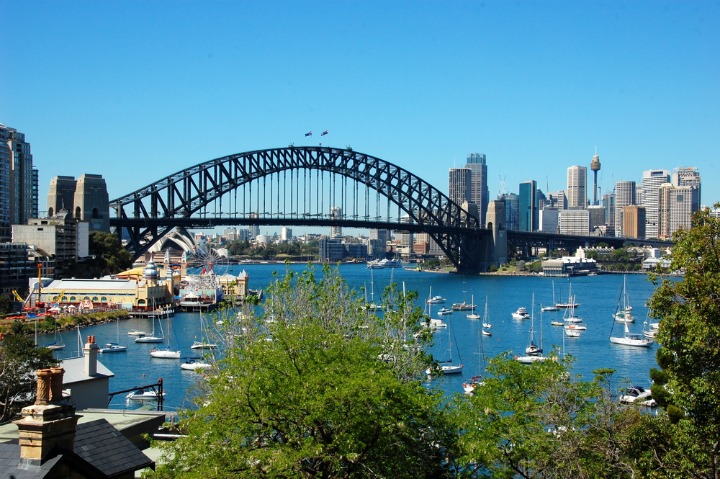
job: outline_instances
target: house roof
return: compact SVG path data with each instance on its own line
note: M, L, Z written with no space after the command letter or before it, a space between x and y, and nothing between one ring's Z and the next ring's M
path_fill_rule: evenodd
M148 467L153 467L154 463L138 449L135 445L104 419L93 421L78 425L76 435L74 447L74 453L109 477L116 475L123 472L132 471Z
M0 444L0 478L9 478L22 479L56 477L56 468L62 464L67 464L72 470L82 471L89 477L112 477L150 467L154 467L154 463L127 438L104 419L78 424L72 452L58 446L51 451L52 457L39 466L20 462L20 447L17 442Z
M76 358L64 359L61 361L61 365L65 370L63 381L63 385L67 386L71 384L106 377L104 378L114 377L114 373L105 366L98 360L97 363L97 374L94 376L88 376L84 371L85 358L83 357Z
M64 290L68 291L89 290L106 290L110 291L119 290L135 291L137 287L137 283L133 280L125 279L116 279L103 278L99 279L58 279L54 280L42 289L45 290Z

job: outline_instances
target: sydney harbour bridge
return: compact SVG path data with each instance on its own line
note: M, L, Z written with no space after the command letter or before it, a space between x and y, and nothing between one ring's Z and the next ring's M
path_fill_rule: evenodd
M387 161L354 150L319 146L291 146L234 154L204 162L172 174L109 203L116 213L109 223L129 241L127 247L137 258L174 228L209 228L222 225L337 226L425 233L436 242L460 273L473 273L487 270L498 258L499 240L507 241L503 221L482 225L477 217L465 210L437 188L409 171ZM517 237L528 245L549 241L562 243L563 237L556 235L546 238L525 234ZM581 244L589 238L574 238Z

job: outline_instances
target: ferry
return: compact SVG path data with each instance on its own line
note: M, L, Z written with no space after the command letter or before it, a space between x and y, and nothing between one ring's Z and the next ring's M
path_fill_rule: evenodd
M367 263L367 267L373 269L396 268L402 268L403 266L401 261L397 260L381 259L383 260L377 260L371 261Z

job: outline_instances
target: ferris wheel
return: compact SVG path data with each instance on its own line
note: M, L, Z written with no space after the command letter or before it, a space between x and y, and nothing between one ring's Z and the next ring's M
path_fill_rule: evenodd
M225 251L216 249L206 245L200 245L194 251L187 254L187 258L188 266L200 269L201 275L222 275L226 273L230 265L230 262Z

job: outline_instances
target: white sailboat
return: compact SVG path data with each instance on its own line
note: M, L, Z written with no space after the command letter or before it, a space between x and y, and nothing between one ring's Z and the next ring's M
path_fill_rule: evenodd
M558 311L559 309L557 305L556 306L555 294L555 290L554 281L552 281L552 286L553 294L552 301L551 305L542 307L541 310L543 312L547 312Z
M180 359L181 355L181 351L178 349L171 349L169 343L169 338L166 344L162 347L153 348L150 352L150 356L154 358L165 359ZM160 325L161 331L161 336L165 336L162 330L162 324L161 320L158 320ZM162 342L165 343L165 340Z
M172 350L168 347L164 347L162 348L155 348L150 351L150 355L155 358L164 359L180 359L181 354L181 350Z
M137 336L135 340L136 343L164 343L164 338L161 331L161 336L155 336L155 323L156 319L152 318L152 323L153 327L151 335ZM162 328L161 324L159 328Z
M371 276L370 300L370 302L367 302L367 291L366 294L366 304L365 308L370 311L377 311L382 310L382 305L375 303L374 298L374 277L373 268L370 268Z
M623 279L623 285L620 298L617 305L615 313L613 315L614 320L620 322L631 323L636 320L632 314L632 306L630 305L629 296L626 286L626 277L624 274Z
M571 297L569 304L571 305L567 308L563 318L564 324L573 324L582 323L582 318L578 317L575 312L575 306L572 305L575 304L574 297Z
M466 394L473 394L476 387L483 385L482 375L485 371L485 358L482 335L478 335L477 339L478 343L479 351L475 352L478 356L478 374L474 375L467 381L463 381L463 389ZM486 313L487 311L487 300L486 302Z
M207 369L211 368L212 366L211 364L206 362L201 359L188 359L180 365L181 369L184 370L196 372Z
M486 298L484 311L483 320L481 334L487 336L492 336L492 325L489 319L488 306L487 296Z
M636 333L631 333L629 329L628 322L624 322L624 332L623 336L610 336L610 343L638 347L650 347L653 343L655 339L646 337L642 334Z
M56 328L55 333L54 341L44 346L45 347L51 350L61 350L65 348L65 344L62 336Z
M539 345L535 343L534 330L534 295L533 293L531 313L530 317L531 321L531 325L529 335L529 343L525 350L525 355L515 357L518 361L524 364L530 364L534 362L541 361L548 359L547 357L543 355L542 338ZM541 321L541 328L542 326L542 319Z
M569 282L568 302L564 303L560 302L555 304L556 307L564 309L571 308L575 309L579 307L581 305L580 304L576 302L574 297L572 293L571 283Z
M119 345L119 320L116 319L116 342L109 342L99 349L99 353L106 353L127 352L127 345Z
M453 374L457 374L461 373L463 369L463 365L461 362L456 364L453 361L453 344L451 328L447 328L448 330L448 346L449 359L446 361L440 363L436 369L440 371L446 375ZM435 369L431 367L426 370L427 375L433 375ZM457 352L459 357L459 349Z
M200 317L200 332L201 336L200 341L196 340L192 344L191 349L215 349L217 346L217 344L209 342L207 335L207 327L206 322L204 317L201 312Z
M472 311L466 315L467 318L473 320L475 320L480 319L480 315L476 313L474 312L476 311ZM475 305L474 304L474 294L472 294L471 297L471 304Z

